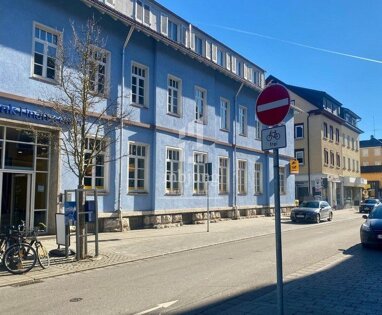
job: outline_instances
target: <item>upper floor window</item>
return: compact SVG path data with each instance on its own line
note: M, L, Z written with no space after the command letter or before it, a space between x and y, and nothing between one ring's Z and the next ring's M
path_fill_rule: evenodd
M168 21L168 37L173 40L176 41L178 41L178 25L175 23L169 20Z
M38 24L35 24L34 27L33 50L33 76L34 76L50 80L58 81L58 64L57 57L60 37L60 33Z
M219 157L219 193L222 194L227 194L229 190L228 189L229 164L228 163L229 159L225 157Z
M229 122L230 114L229 116L230 109L228 100L221 98L220 101L220 107L221 119L220 128L224 130L229 130Z
M304 149L296 149L295 152L295 157L298 161L300 165L303 165L304 163Z
M304 124L295 124L294 133L295 139L303 139L304 137Z
M280 190L280 194L286 194L286 176L285 171L286 171L285 167L279 167L279 178Z
M337 152L336 155L336 167L339 168L340 168L341 164L340 154Z
M255 123L255 139L260 140L261 138L262 125L260 121L258 120L256 120Z
M207 153L203 153L195 152L194 155L194 188L193 190L195 194L205 194L207 189L206 187L207 173L206 169L207 157Z
M247 161L243 160L238 160L238 171L237 169L238 175L238 193L241 194L246 194L247 192Z
M347 135L347 148L350 148L350 137L351 136Z
M220 49L218 49L217 52L217 64L219 64L219 65L224 67L224 52Z
M334 133L333 126L329 126L329 132L330 140L333 141L334 139Z
M148 71L147 67L134 63L132 65L132 76L131 83L132 103L137 105L144 106L148 106L147 98L148 90Z
M262 194L263 190L263 180L262 167L262 163L258 162L257 161L254 165L254 193L257 195Z
M199 37L195 35L195 52L199 54L199 55L203 55L203 40Z
M355 148L355 141L353 137L351 140L352 141L352 145L350 146L352 146L352 150L356 149Z
M346 144L346 137L344 133L342 135L342 145L345 146Z
M139 22L143 22L143 5L142 1L138 0L136 0L136 7L135 12L136 20L141 21Z
M329 153L327 149L324 149L324 164L327 165L329 164Z
M182 81L179 79L169 75L168 80L168 97L167 112L176 115L180 116L181 114L181 97Z
M238 60L237 59L236 68L236 74L241 77L242 77L243 73L242 66L243 68L242 63L242 62Z
M351 159L349 157L348 160L348 170L351 170L351 162L350 164Z
M129 155L128 178L129 183L128 188L129 192L147 192L148 157L148 146L143 144L133 143L129 143Z
M86 138L85 145L85 164L88 165L84 178L84 185L86 189L97 189L102 190L106 189L106 185L105 181L106 177L106 169L105 165L106 149L105 140L98 139L92 138Z
M243 106L240 106L239 109L239 134L245 136L247 135L247 108Z
M171 194L180 194L182 189L181 184L182 169L181 164L181 155L182 151L179 149L167 148L166 153L166 193Z
M376 156L380 156L381 154L381 148L380 147L376 147L375 149L374 147L374 155Z
M206 123L206 109L207 91L204 89L197 87L195 87L195 117L196 121Z
M346 169L346 157L343 157L342 168L345 169Z
M334 152L332 151L330 151L330 166L332 166L333 167L335 163Z
M327 123L324 123L323 126L323 135L326 140L328 137L328 127Z
M94 93L103 95L107 94L107 90L109 79L109 62L110 64L109 54L106 50L97 48L98 47L93 47L90 51L90 58L88 66L89 81L89 85L90 91Z
M151 17L150 8L149 6L145 4L144 7L144 21L143 19L144 24L149 25L151 24Z
M338 128L336 128L335 135L335 142L338 143L340 142L340 132Z
M101 1L108 5L114 7L115 3L115 0L103 0Z
M362 157L368 157L368 150L366 147L365 149L361 149L361 153Z

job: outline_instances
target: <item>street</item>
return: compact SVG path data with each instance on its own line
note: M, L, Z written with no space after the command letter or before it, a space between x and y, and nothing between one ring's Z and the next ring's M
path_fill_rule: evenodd
M216 313L212 307L223 307L230 300L250 294L252 300L275 290L275 241L273 232L246 239L172 254L111 267L46 279L29 285L0 288L1 304L2 312L11 314L25 312L32 314L60 314L64 312L70 314L78 313L85 314L154 314L167 312L172 313L207 312ZM361 216L354 214L350 217L342 216L331 222L322 222L318 224L292 224L288 219L282 222L284 282L304 276L303 270L307 270L311 266L321 266L320 262L327 262L333 257L355 247L359 251L363 251L359 246L359 227L362 222ZM274 225L274 218L267 218L267 225ZM381 255L378 251L372 251L371 255ZM289 296L285 295L286 302ZM230 305L235 305L231 300Z

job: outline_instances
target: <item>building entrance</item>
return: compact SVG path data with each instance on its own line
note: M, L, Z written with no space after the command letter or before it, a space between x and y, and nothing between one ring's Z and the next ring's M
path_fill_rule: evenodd
M1 174L1 184L2 188L1 191L0 226L5 227L11 225L16 225L20 224L22 220L26 222L26 226L29 226L30 217L29 219L31 200L30 202L31 194L31 174L21 173L9 173L5 172Z

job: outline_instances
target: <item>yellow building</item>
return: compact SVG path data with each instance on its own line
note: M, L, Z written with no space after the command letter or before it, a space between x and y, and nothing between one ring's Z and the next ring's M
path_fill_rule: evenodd
M295 111L294 118L295 128L294 132L295 144L295 158L299 160L300 167L299 174L295 174L296 191L296 199L302 200L314 198L326 200L333 206L339 208L357 205L361 199L362 189L367 181L361 177L360 166L359 136L362 132L357 126L360 117L350 110L343 107L341 103L325 92L290 85L286 84L271 75L267 80L267 83L279 83L285 86L289 91L292 104Z

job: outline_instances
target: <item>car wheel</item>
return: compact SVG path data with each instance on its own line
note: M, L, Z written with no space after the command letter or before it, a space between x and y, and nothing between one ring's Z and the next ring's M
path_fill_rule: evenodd
M333 213L331 212L330 212L327 220L330 221L332 221L333 217Z
M319 223L320 223L320 214L317 214L316 217L316 221L314 222Z

